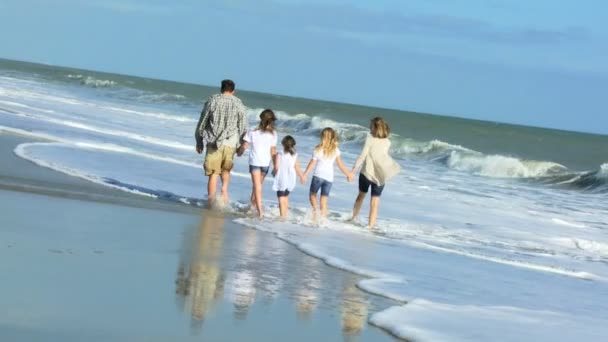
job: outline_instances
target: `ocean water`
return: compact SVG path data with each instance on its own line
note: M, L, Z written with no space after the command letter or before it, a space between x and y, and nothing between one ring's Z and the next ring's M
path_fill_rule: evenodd
M379 114L388 120L392 129L392 153L404 170L387 185L381 201L379 227L374 233L347 221L357 190L355 183L348 183L338 170L329 204L329 220L320 227L308 221L307 185L298 187L290 197L293 216L286 222L277 221L278 210L269 178L265 184L264 199L269 217L261 221L242 215L251 186L245 158L237 158L231 185L231 206L237 213L237 222L269 232L333 266L367 276L358 286L367 291L400 301L404 304L370 313L369 322L408 339L436 341L502 340L507 341L543 340L566 341L576 338L602 342L608 335L608 136L542 129L350 105L242 91L236 93L245 103L252 126L262 108L273 108L278 114L279 135L294 135L301 163L306 166L321 129L330 125L339 131L344 162L351 167L367 134L369 119ZM187 205L203 205L205 198L206 180L202 171L202 156L194 153L194 130L204 100L218 88L65 68L0 60L0 129L45 138L49 142L21 144L14 153L41 166L112 187ZM362 211L361 223L367 221L367 202Z

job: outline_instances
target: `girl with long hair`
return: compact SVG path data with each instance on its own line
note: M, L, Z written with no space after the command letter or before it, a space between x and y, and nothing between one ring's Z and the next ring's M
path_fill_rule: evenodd
M252 181L251 208L255 207L258 213L258 217L263 218L262 195L262 186L265 178L269 171L271 160L273 164L273 173L276 172L277 164L276 153L276 147L278 138L275 128L276 117L274 113L271 109L264 109L260 115L260 122L258 126L249 130L243 138L243 142L239 148L237 155L242 155L245 150L250 147L249 158L249 169Z
M328 199L334 178L334 164L337 164L338 168L346 175L348 181L351 182L352 176L343 163L340 157L341 152L338 147L338 138L335 130L329 127L322 129L320 136L320 144L317 145L313 153L313 155L304 173L305 178L314 167L314 171L310 187L309 199L313 210L313 216L316 220L319 208L322 217L327 217L327 207ZM317 192L321 192L319 200L317 202Z

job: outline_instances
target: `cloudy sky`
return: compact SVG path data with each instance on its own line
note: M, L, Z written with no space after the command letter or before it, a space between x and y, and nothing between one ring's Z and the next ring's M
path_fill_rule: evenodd
M593 132L608 133L608 25L606 19L608 2L601 0L459 0L297 1L293 0L217 1L185 0L163 1L145 0L1 0L0 5L0 57L197 83L215 86L222 78L234 78L241 89L488 120Z

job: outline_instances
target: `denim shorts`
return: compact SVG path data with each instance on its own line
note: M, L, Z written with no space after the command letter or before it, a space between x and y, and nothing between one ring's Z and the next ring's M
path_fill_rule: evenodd
M310 187L310 193L313 194L317 194L319 190L320 188L321 190L321 196L329 196L330 191L332 186L332 182L330 182L324 179L314 176L313 175Z
M289 190L283 190L281 191L277 191L276 193L278 198L279 197L289 197L287 196L291 193L290 192Z
M384 188L384 185L380 185L380 186L375 183L374 183L369 180L361 173L359 175L359 191L363 193L367 193L369 189L370 185L371 187L371 196L374 197L380 197L382 192Z
M264 176L266 176L268 174L269 170L269 166L265 167L259 166L249 165L249 172L251 173L254 171L260 171L260 173Z

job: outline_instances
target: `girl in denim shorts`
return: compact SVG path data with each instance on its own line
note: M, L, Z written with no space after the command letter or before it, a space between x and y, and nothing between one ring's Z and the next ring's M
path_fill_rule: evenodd
M309 199L313 210L313 217L317 218L318 208L320 208L322 218L327 216L327 205L328 199L334 178L334 164L337 164L339 169L345 174L350 183L352 177L340 158L340 151L338 148L338 140L336 132L331 128L327 127L322 130L320 136L321 143L316 146L311 159L303 175L307 177L308 173L314 168L310 189ZM320 197L320 201L317 201L317 194L321 191Z
M260 113L260 122L258 126L249 130L243 138L243 142L237 153L240 156L250 146L249 159L249 169L252 181L251 207L256 207L259 217L263 218L262 195L262 185L269 170L270 164L272 161L274 171L277 165L276 154L277 135L274 125L276 118L274 112L270 109L266 109Z

